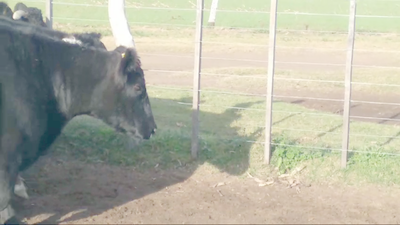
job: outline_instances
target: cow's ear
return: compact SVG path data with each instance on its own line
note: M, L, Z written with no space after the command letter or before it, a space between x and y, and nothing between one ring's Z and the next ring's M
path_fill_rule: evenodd
M126 75L129 74L137 72L140 68L140 60L137 53L135 49L131 48L126 48L121 54L121 59L122 57L121 63L121 67L122 73Z

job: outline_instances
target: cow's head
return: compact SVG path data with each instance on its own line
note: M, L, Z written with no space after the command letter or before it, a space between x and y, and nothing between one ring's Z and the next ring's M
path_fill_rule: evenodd
M135 49L120 46L113 51L111 51L117 66L111 68L107 78L103 84L98 87L98 92L94 93L96 101L94 105L98 108L92 112L94 115L107 123L118 131L126 134L136 139L149 139L155 132L157 127L153 116L151 107L147 93L143 71L141 67L139 59Z
M20 2L15 5L14 10L12 17L15 20L19 20L27 22L34 25L39 26L46 27L46 24L44 23L42 13L40 9L32 7L28 7L24 4Z
M132 35L130 34L129 27L125 14L125 0L109 0L108 5L110 24L118 47L113 52L116 56L117 64L117 68L111 73L110 80L107 84L106 91L102 91L103 97L102 99L104 107L108 107L102 112L111 112L107 115L102 115L102 119L108 123L119 131L140 139L149 139L155 132L157 127L153 115L146 89L144 75L139 58L136 51Z

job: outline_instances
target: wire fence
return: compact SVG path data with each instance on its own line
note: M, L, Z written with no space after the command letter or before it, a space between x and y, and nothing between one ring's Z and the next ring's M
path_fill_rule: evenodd
M127 9L140 14L130 23L131 27L143 26L167 29L180 28L189 29L172 37L160 36L157 40L149 38L149 45L165 50L143 52L139 55L148 59L164 63L154 63L145 70L149 87L167 92L180 93L181 99L173 98L172 105L191 106L192 117L190 122L192 131L192 157L197 158L202 135L227 137L233 135L240 136L243 142L265 145L264 162L269 164L274 146L290 147L308 150L336 151L342 153L341 166L347 166L349 152L398 156L396 146L400 137L396 128L400 121L399 101L395 98L400 84L397 80L400 66L395 64L400 58L400 49L393 49L398 40L398 27L386 21L399 21L400 15L369 14L367 9L360 14L356 13L358 3L354 0L340 2L346 10L325 13L295 11L283 3L280 7L277 0L260 3L260 9L253 8L227 9L218 6L212 22L204 14L213 11L211 3L206 5L204 0L198 0L185 6L127 4ZM89 17L75 16L60 11L65 7L73 7L76 11L92 8L106 9L108 4L97 4L66 0L26 1L34 3L46 3L46 15L51 24L76 23L76 26L86 26L91 23L108 25L107 15ZM276 141L275 134L287 133L297 144ZM154 17L164 12L173 19L164 20L161 14L158 21L139 11L153 12ZM203 111L220 115L210 121L205 121L211 117L202 116ZM244 132L231 128L236 125L249 130ZM183 50L167 50L168 46L179 48ZM224 132L216 126L229 127ZM200 128L208 124L207 133ZM244 20L249 20L251 24L246 27ZM395 43L391 46L385 42L389 40Z

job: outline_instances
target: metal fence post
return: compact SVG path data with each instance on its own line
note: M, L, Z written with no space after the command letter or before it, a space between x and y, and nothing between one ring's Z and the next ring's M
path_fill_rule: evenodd
M346 168L347 164L348 156L349 141L350 123L350 110L351 102L352 80L352 68L353 64L354 44L355 35L356 13L356 0L350 0L350 9L348 35L346 67L345 76L345 88L343 118L343 128L342 147L342 151L341 164L342 168Z
M193 86L192 114L192 127L191 150L192 159L196 159L198 155L199 145L199 108L200 96L201 64L202 42L203 18L204 0L197 0L197 6L196 27L195 42L194 63Z
M269 39L268 70L267 86L266 105L266 119L265 138L264 161L264 163L269 164L272 155L271 146L272 136L271 132L272 128L272 117L273 95L274 81L275 59L275 51L276 37L277 15L277 6L278 0L271 0L270 13Z
M46 23L48 27L52 29L53 27L53 3L52 5L53 0L46 0Z

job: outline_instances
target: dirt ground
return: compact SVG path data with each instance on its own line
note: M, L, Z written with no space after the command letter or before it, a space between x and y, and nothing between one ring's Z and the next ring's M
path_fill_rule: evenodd
M80 162L63 161L47 158L41 160L25 176L30 189L31 197L30 201L23 201L20 208L28 223L94 224L137 223L155 224L162 223L178 224L187 223L222 223L255 224L270 223L291 224L308 223L317 224L356 223L360 224L373 223L399 223L398 210L400 204L397 200L400 196L400 191L373 187L346 187L302 185L298 190L279 183L261 187L251 178L240 178L221 173L211 173L202 169L186 167L172 171L148 171L142 174L132 170L102 165L86 165Z
M210 173L200 166L186 167L171 171L160 171L154 170L141 173L133 170L102 165L89 165L79 162L66 162L60 159L52 160L51 155L41 159L37 164L24 175L28 182L31 200L17 202L18 208L27 223L97 224L102 223L259 223L279 223L283 224L298 223L399 223L398 214L400 191L372 186L365 187L301 185L299 189L287 188L285 184L277 182L273 185L260 187L252 178L241 178L222 173ZM148 72L146 80L147 84L184 86L191 85L192 79L173 80L154 70L192 70L194 58L173 56L178 53L153 53L139 52ZM267 53L258 53L238 52L229 54L215 53L204 53L203 57L249 59L261 62L241 62L224 60L204 60L202 68L266 66ZM291 50L277 53L277 61L298 61L321 62L329 57L331 63L343 63L343 56L330 53L314 52L310 58L310 53ZM353 115L373 117L386 117L397 118L400 108L393 106L359 104L351 110ZM325 111L336 112L342 110L342 103L314 101L299 99L282 99L286 101ZM328 91L317 93L307 90L277 90L277 95L313 96L335 98L343 98L343 93ZM359 55L354 62L359 64L395 66L395 62L390 62L381 54ZM374 96L369 93L354 93L353 99L380 102L399 102L395 96ZM280 64L277 67L300 70L308 70L308 66ZM113 46L113 41L105 38L107 47ZM205 78L202 84L213 83ZM343 70L344 68L328 68Z

